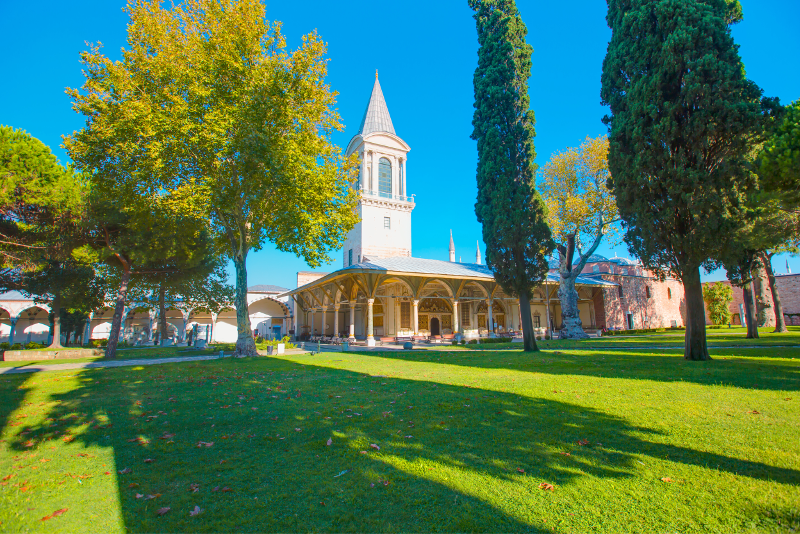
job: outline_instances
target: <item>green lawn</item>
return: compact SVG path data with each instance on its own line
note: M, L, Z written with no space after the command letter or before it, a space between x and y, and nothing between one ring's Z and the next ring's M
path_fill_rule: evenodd
M796 349L741 349L714 349L712 362L685 362L678 351L558 350L529 355L516 351L328 353L281 358L233 359L142 367L0 376L0 528L4 531L381 531L706 532L789 531L800 528L800 352ZM61 508L63 515L41 520Z
M562 349L658 347L664 348L671 347L682 348L684 341L684 330L647 334L634 334L622 336L606 336L599 338L592 338L585 340L561 340L557 339L536 341L541 349ZM773 328L759 328L759 339L745 339L746 329L742 328L735 328L711 329L707 330L708 347L745 347L790 346L800 348L800 326L790 326L787 333L776 334L772 333ZM468 344L463 347L472 350L497 350L510 349L519 350L521 343L500 343L496 344Z

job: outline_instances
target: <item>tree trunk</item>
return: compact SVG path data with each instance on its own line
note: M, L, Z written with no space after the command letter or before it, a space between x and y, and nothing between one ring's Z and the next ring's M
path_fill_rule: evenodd
M752 281L749 281L743 285L743 297L745 308L747 331L746 339L755 339L759 337L756 313L756 307L752 285Z
M60 341L61 335L61 319L60 315L61 307L61 296L58 294L54 294L54 298L51 304L51 311L53 315L52 341L49 347L55 349L63 348Z
M775 313L776 325L775 329L772 333L783 333L788 332L785 322L780 296L771 262L771 255L766 253L765 251L760 252L760 257L765 267L772 296L774 313Z
M258 355L253 337L247 301L247 283L246 260L246 253L238 254L233 258L236 271L236 284L234 302L236 310L238 335L234 356L256 356Z
M683 271L682 281L684 285L686 301L686 313L687 317L685 337L684 358L688 360L698 361L711 360L707 347L705 316L705 311L699 267L690 267Z
M125 300L131 276L131 270L132 266L129 262L128 264L123 264L123 271L120 286L117 295L115 305L115 309L105 354L105 358L115 358L122 321L122 317L125 305Z
M768 279L765 267L760 261L755 261L753 269L753 288L756 305L757 325L760 327L770 327L775 325L774 320L774 312L767 293Z
M521 320L521 327L523 334L523 350L526 352L538 352L539 350L536 341L533 326L529 300L528 295L521 293L519 297Z
M159 285L159 328L160 332L159 345L163 347L165 344L167 336L167 324L165 300L165 288L163 284Z
M575 286L575 280L577 276L574 272L565 276L561 273L558 294L561 305L562 327L559 333L559 339L585 339L589 338L582 328L582 322L579 315L578 302L578 296Z

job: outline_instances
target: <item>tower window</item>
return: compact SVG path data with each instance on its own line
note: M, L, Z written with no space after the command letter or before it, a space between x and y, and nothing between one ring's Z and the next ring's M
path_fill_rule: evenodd
M351 249L349 249L348 254L348 262L349 266L352 266L353 264L353 250Z
M379 161L379 168L378 193L380 197L388 198L392 198L392 169L391 162L386 158L381 158Z
M620 285L618 287L618 294L619 298L623 298L624 296L623 291L623 287L624 286Z
M391 221L390 217L384 217L384 229L390 229L391 227Z
M594 265L592 268L592 272L594 273L598 273L600 272L599 267L598 265Z
M646 297L648 299L652 298L651 297L651 293L650 288L651 287L647 286L645 287Z
M672 295L671 288L667 288L668 299L672 299Z

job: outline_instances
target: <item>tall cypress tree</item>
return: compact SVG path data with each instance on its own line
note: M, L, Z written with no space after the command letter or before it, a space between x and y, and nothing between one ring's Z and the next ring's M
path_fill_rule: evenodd
M529 109L528 80L530 76L532 47L525 42L527 31L513 0L469 0L470 7L474 10L479 42L478 63L474 76L475 107L472 138L477 141L478 155L477 177L478 195L475 208L486 246L486 261L503 290L518 297L520 301L524 347L526 351L537 351L529 302L534 288L542 283L548 272L547 256L555 248L547 221L545 204L535 188L534 112Z
M685 289L686 325L684 358L692 360L708 360L700 269L716 267L730 239L745 218L742 195L755 183L746 163L750 141L761 129L760 89L746 77L729 25L740 20L741 10L736 0L608 0L607 21L613 33L603 65L601 98L611 109L611 115L605 117L610 139L609 166L612 176L608 186L615 194L625 230L625 240L631 252L662 277L670 274L682 281Z

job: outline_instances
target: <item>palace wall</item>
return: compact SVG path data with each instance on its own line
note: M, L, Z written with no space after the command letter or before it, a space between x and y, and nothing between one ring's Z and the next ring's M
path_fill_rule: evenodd
M602 313L596 311L598 326L610 329L625 329L660 328L685 325L685 299L683 287L679 281L670 278L663 282L653 277L647 276L648 272L637 268L642 275L602 274L602 279L620 284L622 288L622 294L618 287L602 288ZM600 306L600 301L595 301L595 310Z
M776 282L780 297L784 313L796 314L800 314L800 274L785 274L781 275L776 275ZM742 288L736 286L732 286L733 298L729 308L732 315L731 325L742 325L740 311L744 306L743 292ZM771 316L772 322L770 324L775 325L775 320L772 296L767 284L766 298L766 302L768 306L767 311ZM790 318L786 318L786 325L800 325L800 316L795 316ZM710 319L706 309L706 324L712 324ZM721 282L730 286L732 285L729 281Z

